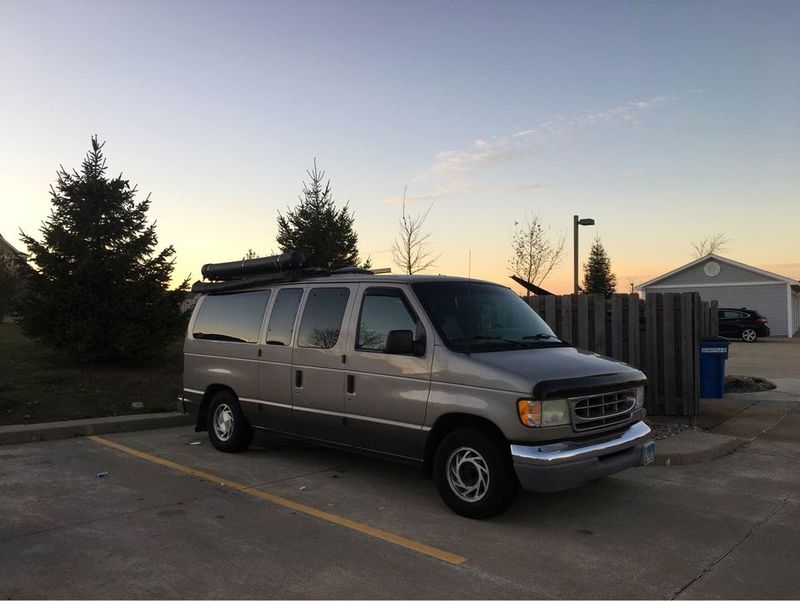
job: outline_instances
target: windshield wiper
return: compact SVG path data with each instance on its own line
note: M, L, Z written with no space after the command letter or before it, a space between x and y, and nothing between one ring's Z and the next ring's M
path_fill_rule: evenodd
M525 344L519 341L505 338L498 336L486 336L478 335L469 337L469 340L481 340L496 341L500 341L512 344L516 346L523 347L527 346Z
M532 336L526 336L522 337L522 340L535 340L554 339L562 342L564 341L554 335L543 333L539 333Z

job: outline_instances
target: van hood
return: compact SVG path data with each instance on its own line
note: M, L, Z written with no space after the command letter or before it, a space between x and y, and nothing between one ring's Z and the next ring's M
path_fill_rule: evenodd
M641 371L622 362L587 351L571 347L546 347L499 352L475 353L470 358L489 367L512 372L528 381L536 396L544 397L565 390L576 391L583 388L614 387L630 383L644 383L646 379Z

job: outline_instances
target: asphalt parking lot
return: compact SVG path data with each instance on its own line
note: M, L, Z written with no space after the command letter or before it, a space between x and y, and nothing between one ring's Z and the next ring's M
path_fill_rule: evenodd
M247 598L797 598L800 594L800 407L740 451L705 464L638 468L572 491L551 495L522 494L504 516L478 523L452 514L415 468L267 437L256 438L257 446L240 455L215 452L205 436L187 427L0 447L0 597L5 598L144 598Z

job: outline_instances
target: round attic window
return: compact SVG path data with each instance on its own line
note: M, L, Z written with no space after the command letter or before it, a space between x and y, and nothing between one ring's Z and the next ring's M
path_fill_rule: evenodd
M721 266L716 261L710 261L705 264L703 269L705 274L710 277L714 277L718 275L721 270Z

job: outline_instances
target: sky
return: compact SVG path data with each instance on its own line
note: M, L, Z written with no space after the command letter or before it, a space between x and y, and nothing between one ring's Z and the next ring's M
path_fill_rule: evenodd
M470 276L507 283L514 222L536 214L554 238L566 235L567 253L542 286L560 294L572 291L572 215L594 218L596 226L580 228L580 262L585 262L593 237L600 236L622 291L690 261L692 241L720 232L730 240L723 256L798 279L800 275L800 1L545 2L233 1L50 2L0 0L0 234L23 251L18 231L35 234L50 210L49 191L59 167L78 168L94 134L104 141L111 176L121 172L153 201L150 211L162 244L173 244L177 253L175 279L198 279L203 263L240 259L250 247L263 256L276 250L277 213L295 205L314 158L330 178L335 201L353 210L360 251L378 267L390 267L404 186L411 212L430 210L426 223L432 250L441 257L429 272Z

